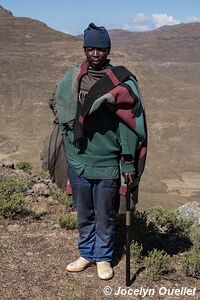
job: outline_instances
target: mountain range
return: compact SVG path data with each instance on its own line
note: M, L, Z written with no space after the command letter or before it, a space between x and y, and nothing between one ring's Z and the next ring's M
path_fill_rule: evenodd
M200 142L199 136L200 102L200 23L195 23L166 26L147 32L132 32L121 30L110 30L112 45L110 58L113 65L125 65L138 79L142 92L148 121L149 141L149 148L147 164L142 185L146 198L152 198L159 203L161 197L173 205L169 190L174 193L179 204L182 200L182 190L175 186L173 191L166 180L172 179L182 181L187 178L186 185L194 174L200 174L200 158L199 154ZM82 47L82 36L73 36L52 29L42 22L28 18L16 17L0 5L0 129L0 159L27 160L31 161L35 169L39 169L40 164L39 157L44 138L50 131L52 127L53 116L48 106L48 100L54 90L56 84L70 67L84 59L84 55Z

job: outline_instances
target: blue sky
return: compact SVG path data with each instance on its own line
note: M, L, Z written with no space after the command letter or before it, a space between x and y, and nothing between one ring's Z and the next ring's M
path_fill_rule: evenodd
M108 29L118 28L133 31L142 31L154 29L164 25L172 25L180 23L186 23L196 21L200 22L200 0L123 0L87 0L78 0L80 1L72 0L68 1L64 0L0 0L0 5L9 10L16 16L28 17L39 20L45 23L50 27L67 33L74 34L82 33L89 23L93 21L97 25L103 25Z

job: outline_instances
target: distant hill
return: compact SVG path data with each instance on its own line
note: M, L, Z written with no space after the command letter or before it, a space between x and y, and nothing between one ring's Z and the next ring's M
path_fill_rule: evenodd
M121 30L114 30L110 31L113 46L110 57L113 65L126 65L138 78L143 94L148 121L149 137L149 151L143 183L143 187L149 198L157 199L157 195L163 199L168 187L162 182L166 178L175 178L184 172L200 172L200 161L199 150L200 146L199 133L199 125L200 113L199 104L200 100L199 75L199 23L191 23L164 27L148 32L129 32ZM0 126L1 130L0 143L0 159L30 160L36 169L40 166L39 156L43 140L50 130L53 118L48 106L48 101L57 82L73 64L81 62L84 57L82 46L82 38L65 34L52 29L42 22L28 18L13 17L12 13L0 7ZM167 201L172 201L169 196Z
M26 153L25 158L31 158L35 162L39 163L39 155L38 151L41 146L41 140L46 134L51 121L51 114L48 108L47 102L51 95L57 82L67 70L76 60L80 60L81 53L81 49L80 39L70 35L59 32L50 28L45 24L34 19L13 16L11 12L8 11L1 6L0 9L0 107L0 122L2 135L9 140L11 139L20 147L15 147L20 151L15 151L14 155L21 157ZM80 51L73 50L80 48ZM8 154L9 149L5 152ZM40 141L40 146L37 145ZM23 149L26 149L24 154ZM0 152L2 147L0 145Z
M151 31L141 32L131 32L123 30L111 30L110 33L113 46L121 49L122 51L130 53L133 51L142 56L142 60L163 73L179 80L181 80L195 84L200 84L200 25L199 21L194 23L184 24L169 26L164 26Z

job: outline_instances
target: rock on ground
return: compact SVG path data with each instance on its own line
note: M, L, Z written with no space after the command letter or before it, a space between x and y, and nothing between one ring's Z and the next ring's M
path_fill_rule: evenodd
M178 208L178 212L180 213L181 217L192 220L192 221L196 221L200 223L200 203L193 201L195 202L189 202Z

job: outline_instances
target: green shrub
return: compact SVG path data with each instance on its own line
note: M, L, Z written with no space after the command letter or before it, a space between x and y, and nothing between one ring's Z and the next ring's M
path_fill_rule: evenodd
M69 214L64 214L59 216L59 220L58 220L61 227L64 228L72 230L76 228L76 224L77 220L76 215L73 213L67 213Z
M154 280L156 280L160 277L159 276L164 274L168 272L169 270L169 264L171 259L170 257L165 251L161 250L154 249L148 253L148 257L145 257L145 262L146 274Z
M195 251L198 250L192 247L192 249L188 252L186 257L184 258L183 263L183 270L186 275L190 277L198 278L199 280L200 276L200 251Z
M28 162L26 161L18 161L16 164L16 166L17 168L26 172L27 172L31 173L32 169L32 165Z
M27 186L27 185L24 181L20 179L16 179L7 177L3 177L0 182L0 193L5 193L3 194L10 195L14 193L12 192L24 192L26 190Z
M0 215L1 215L5 217L13 217L22 210L23 203L24 201L23 192L26 188L26 184L21 180L17 179L13 179L3 178L3 179L0 183Z
M21 212L23 203L24 203L24 198L22 194L14 192L9 198L5 198L4 195L1 194L0 197L0 215L11 218L15 216L17 213Z
M157 227L161 230L167 232L174 232L178 233L182 235L188 235L189 230L191 226L193 223L193 221L188 220L181 218L179 212L177 211L156 206L149 210L149 217L152 222L154 222Z
M186 256L183 261L183 267L184 273L188 276L200 279L200 224L196 223L195 225L191 227L190 235L191 241L192 239L193 244L192 248L188 252Z
M37 175L41 178L45 180L50 178L49 172L47 171L41 170L43 171L38 172L38 174Z
M191 227L190 233L189 235L191 239L193 242L193 243L198 242L200 243L200 225L199 223L195 223L194 226Z
M140 212L136 210L137 211L132 212L131 215L131 239L136 241L140 244L142 244L146 242L148 238L155 230L155 225L151 222L148 219L148 215L146 211L142 212Z
M189 235L190 238L193 244L193 245L190 251L193 253L191 254L195 253L199 254L200 252L200 224L198 223L194 223L192 227L191 228Z
M141 253L143 249L142 245L141 245L136 241L132 241L130 247L130 253L131 259L134 263L138 263L141 255Z
M52 194L53 198L62 204L63 204L68 208L72 208L72 202L71 197L67 195L64 191L56 186L53 186L52 190Z
M191 249L195 252L200 253L200 242L199 241L195 241L193 244L193 245Z

